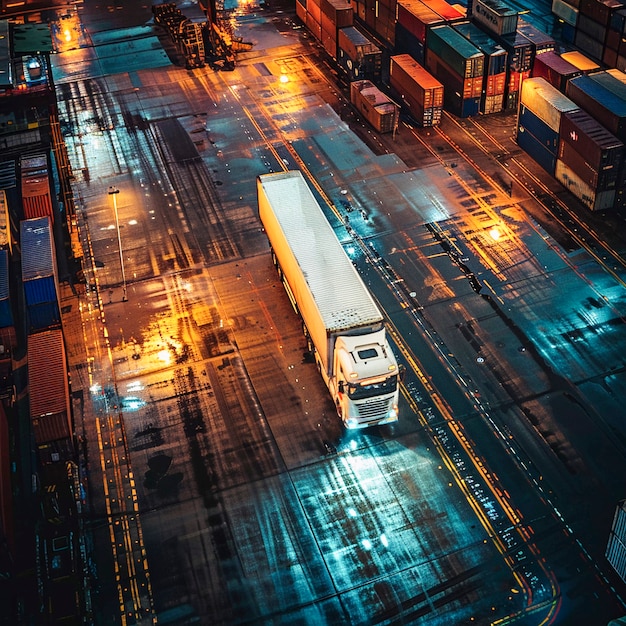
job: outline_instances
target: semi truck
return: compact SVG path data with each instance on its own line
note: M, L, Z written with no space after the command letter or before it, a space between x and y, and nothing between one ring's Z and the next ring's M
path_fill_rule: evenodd
M308 348L331 395L337 411L345 426L352 429L395 422L398 418L399 368L386 335L384 317L342 246L316 198L301 172L297 170L260 175L257 179L259 216L270 244L272 259L294 308L301 317Z

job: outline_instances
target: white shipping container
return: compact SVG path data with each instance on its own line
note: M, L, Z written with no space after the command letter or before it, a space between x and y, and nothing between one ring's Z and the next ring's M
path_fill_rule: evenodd
M475 0L472 9L472 16L475 22L483 26L491 32L500 35L505 35L515 33L518 22L518 12L505 4L495 0Z
M560 122L562 113L573 111L581 108L542 77L535 78L527 78L522 83L521 98L520 102L553 130L558 133L560 128Z
M554 176L561 184L584 204L588 208L593 211L598 211L612 209L615 203L615 189L598 192L585 183L572 169L559 159L557 159Z

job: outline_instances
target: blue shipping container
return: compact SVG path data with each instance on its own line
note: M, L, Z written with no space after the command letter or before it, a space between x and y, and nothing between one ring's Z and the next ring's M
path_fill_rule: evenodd
M517 140L518 145L544 169L550 174L554 175L556 164L556 156L547 150L532 134L522 127L518 127Z
M425 59L425 47L423 42L420 42L418 38L399 23L397 23L395 27L395 42L394 46L395 54L408 54L414 58L419 64L424 65Z
M518 122L518 128L521 126L533 135L535 139L556 156L558 151L559 139L559 134L552 129L542 120L523 104L520 107L520 112Z
M58 327L61 323L61 318L58 302L51 302L27 307L28 332L33 332Z

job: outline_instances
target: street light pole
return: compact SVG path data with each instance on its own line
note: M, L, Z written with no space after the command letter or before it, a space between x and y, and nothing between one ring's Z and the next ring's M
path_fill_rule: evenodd
M121 237L118 214L117 201L117 193L118 195L120 190L110 185L108 192L113 198L113 203L116 229L117 233L120 260L123 286L123 295L122 300L123 302L127 301L127 291L123 253Z

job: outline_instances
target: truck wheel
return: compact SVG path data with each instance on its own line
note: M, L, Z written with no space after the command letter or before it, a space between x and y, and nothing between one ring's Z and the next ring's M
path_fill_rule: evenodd
M337 413L340 419L343 419L342 413L342 409L340 404L338 400L336 398L335 404L336 402L336 407Z

